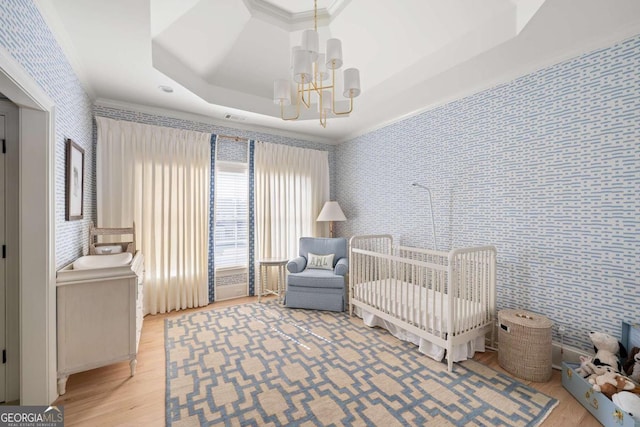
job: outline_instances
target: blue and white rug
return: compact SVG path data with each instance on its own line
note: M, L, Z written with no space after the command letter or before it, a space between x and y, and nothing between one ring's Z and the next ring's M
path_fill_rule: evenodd
M273 302L195 312L165 321L166 363L166 422L168 426L230 425L253 426L305 425L312 426L342 425L401 426L411 425L456 426L538 426L557 405L557 401L511 378L472 360L455 364L453 373L448 373L446 363L439 363L419 353L414 345L397 340L384 330L364 326L361 320L342 313L286 309Z

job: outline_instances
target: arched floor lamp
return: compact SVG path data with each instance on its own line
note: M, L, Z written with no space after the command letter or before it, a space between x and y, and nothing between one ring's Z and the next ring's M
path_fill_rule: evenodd
M434 244L434 250L438 251L437 250L437 242L435 226L434 215L432 201L432 197L431 192L429 188L423 185L416 182L415 181L412 185L412 186L416 186L422 188L426 190L429 196L429 200L431 216L432 228Z

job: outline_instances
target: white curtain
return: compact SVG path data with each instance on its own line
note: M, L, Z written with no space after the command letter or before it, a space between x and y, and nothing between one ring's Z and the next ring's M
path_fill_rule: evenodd
M144 302L146 313L153 314L208 305L208 232L210 203L209 196L211 155L210 134L141 124L96 117L98 132L96 154L97 219L99 227L127 227L135 221L137 249L141 251L145 259Z
M315 221L325 201L329 200L330 191L328 152L260 142L255 143L255 207L256 259L267 258L291 258L297 256L298 242L299 238L305 236L312 237L326 235L327 224Z

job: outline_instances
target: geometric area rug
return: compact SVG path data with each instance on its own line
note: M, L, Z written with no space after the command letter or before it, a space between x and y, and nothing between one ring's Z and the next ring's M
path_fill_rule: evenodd
M165 320L166 372L166 424L173 427L214 425L263 426L301 425L308 426L346 425L389 426L538 426L557 405L557 400L473 360L455 363L453 373L448 373L446 363L438 362L420 353L414 345L397 339L384 330L364 326L361 319L343 313L290 309L271 301L191 313Z

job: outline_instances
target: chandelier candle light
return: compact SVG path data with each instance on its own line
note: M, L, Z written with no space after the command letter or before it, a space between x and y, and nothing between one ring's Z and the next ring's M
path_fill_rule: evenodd
M309 109L312 104L312 96L317 99L320 124L326 128L327 116L331 113L336 116L347 115L353 111L353 99L361 93L359 70L355 68L344 69L344 85L343 96L349 99L349 109L345 111L337 111L335 95L336 89L335 70L342 66L342 43L338 38L327 39L326 50L326 55L319 52L319 38L317 30L317 0L314 0L314 29L303 31L301 45L293 47L291 60L293 71L293 80L297 88L295 101L296 115L291 117L285 117L285 107L291 105L291 84L289 80L279 79L274 81L274 103L280 105L281 115L282 120L297 120L300 116L300 103ZM331 70L331 80L329 85L329 73L327 69Z

